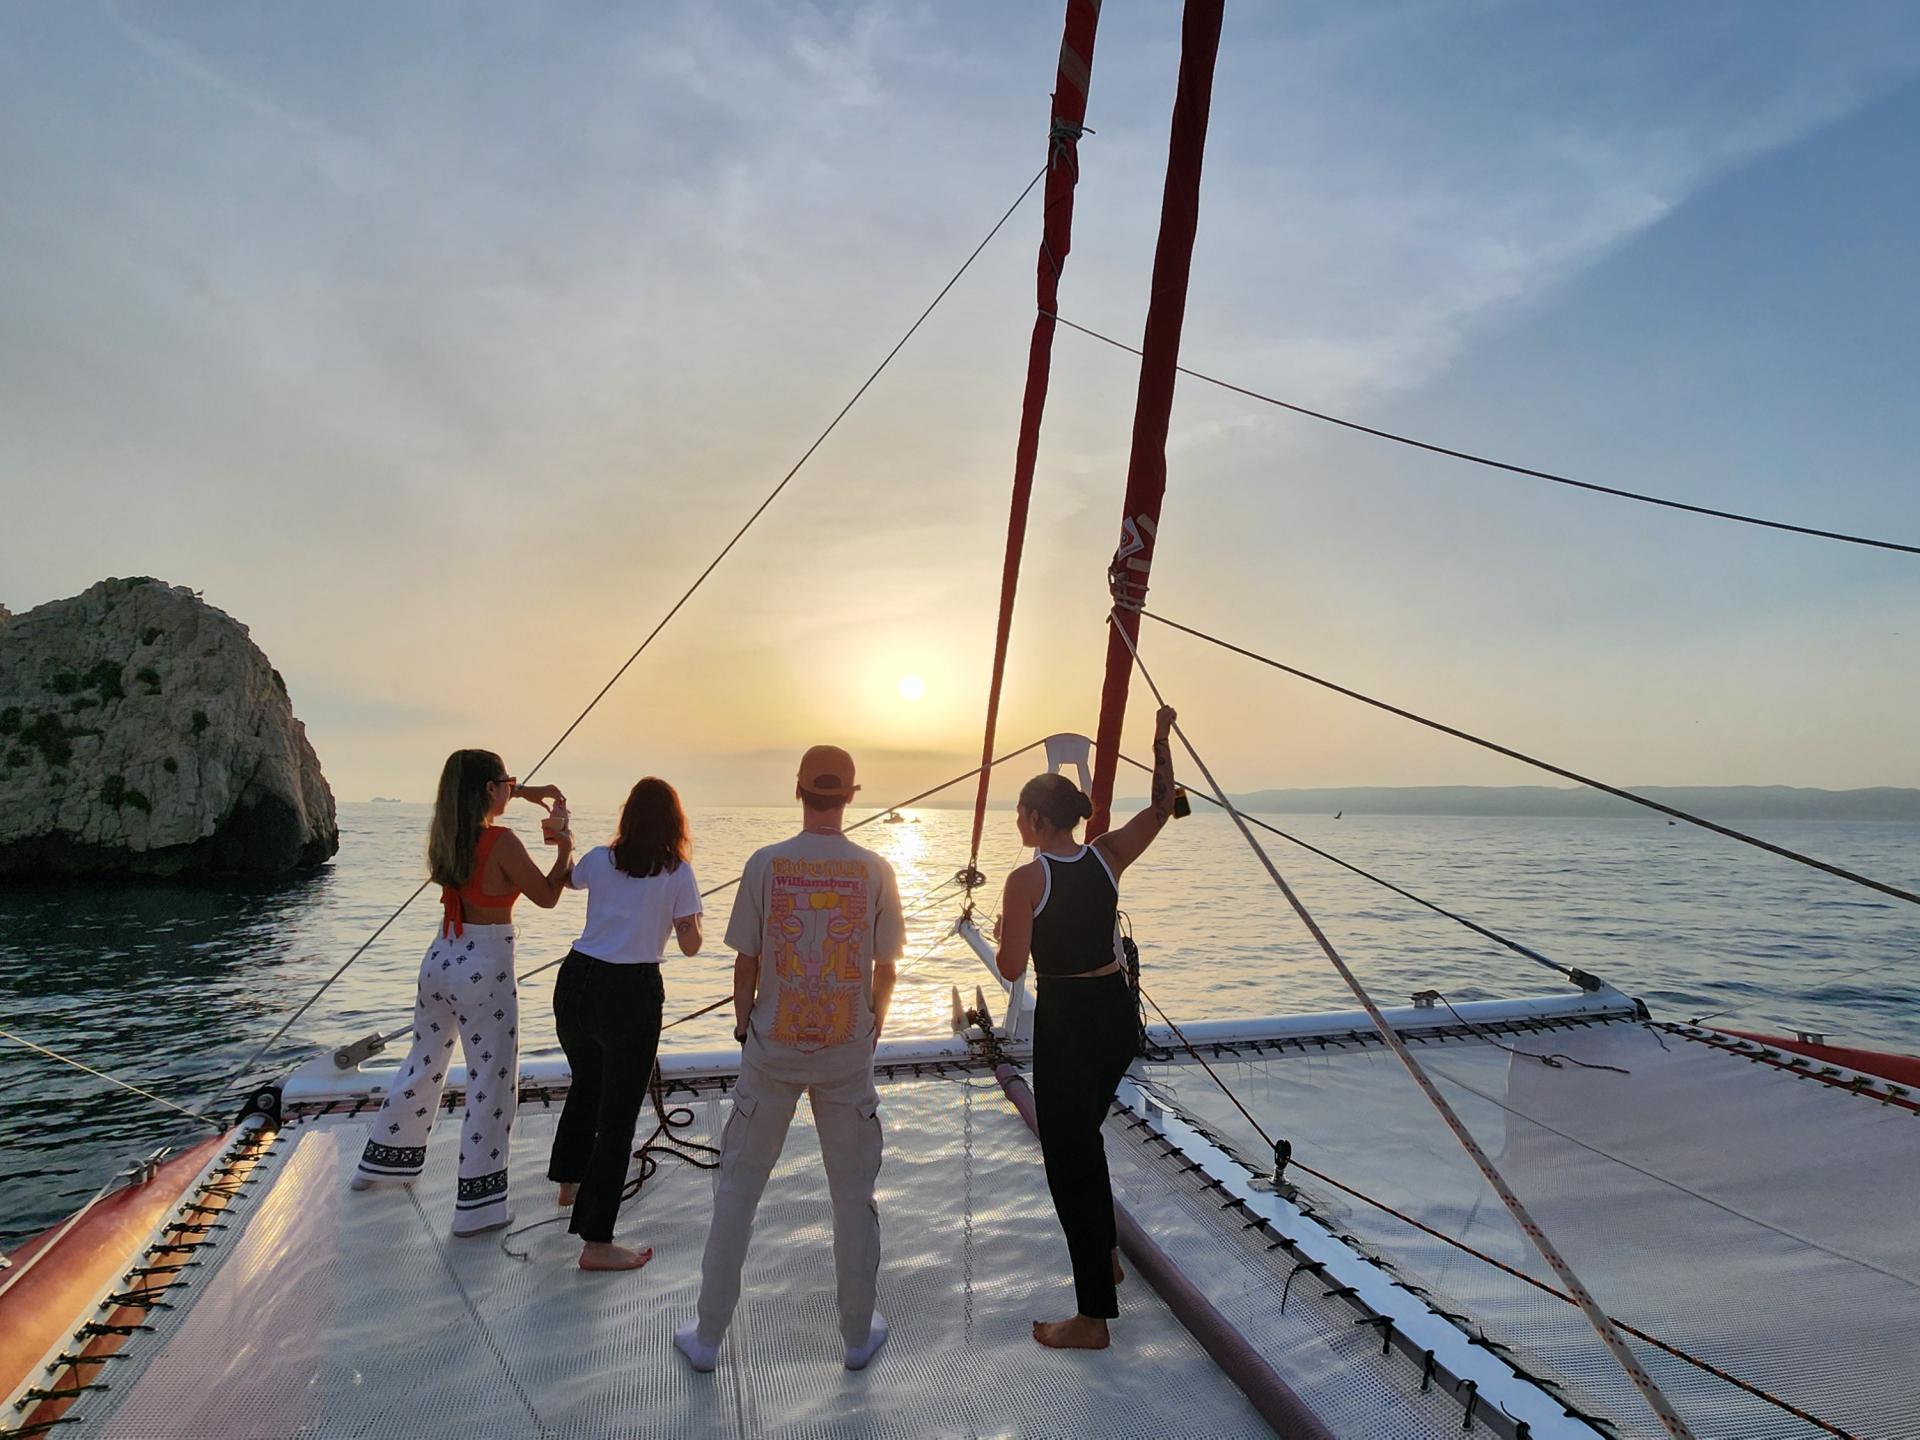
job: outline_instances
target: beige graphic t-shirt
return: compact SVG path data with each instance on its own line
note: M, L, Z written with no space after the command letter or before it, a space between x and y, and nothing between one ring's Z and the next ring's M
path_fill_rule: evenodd
M750 1027L761 1041L811 1052L872 1038L872 972L875 959L897 960L904 950L905 932L895 874L887 860L842 835L803 833L755 852L746 863L726 932L726 944L741 954L760 956L759 982Z

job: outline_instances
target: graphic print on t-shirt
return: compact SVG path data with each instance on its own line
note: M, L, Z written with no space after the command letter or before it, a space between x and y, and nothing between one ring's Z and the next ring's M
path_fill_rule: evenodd
M867 1003L861 948L865 937L870 891L868 866L860 861L774 858L771 863L771 892L767 926L774 969L779 981L778 1000L769 1040L808 1050L847 1043L857 1038Z

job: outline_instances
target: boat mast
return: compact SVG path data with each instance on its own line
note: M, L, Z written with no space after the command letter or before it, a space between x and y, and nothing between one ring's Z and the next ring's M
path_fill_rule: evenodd
M1079 173L1077 143L1084 126L1100 0L1067 0L1049 133L1042 236L1037 263L1037 312L1031 337L1004 560L996 636L967 875L968 897L979 880L978 862L992 765L998 713L1042 420L1048 389L1059 281L1070 248L1075 189Z
M1169 157L1144 338L1120 541L1109 572L1117 625L1125 629L1126 639L1110 631L1096 747L1089 839L1109 829L1112 792L1131 676L1130 641L1136 639L1153 556L1166 477L1166 445L1198 213L1199 193L1213 78L1222 20L1223 0L1187 0L1183 13L1181 61L1170 134Z

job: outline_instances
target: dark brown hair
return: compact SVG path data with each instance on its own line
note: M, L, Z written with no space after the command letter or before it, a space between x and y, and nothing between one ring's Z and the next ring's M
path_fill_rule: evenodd
M1049 773L1036 776L1023 785L1017 801L1019 808L1027 809L1057 830L1070 831L1082 820L1091 817L1093 807L1088 797L1063 774Z
M676 870L691 854L691 839L687 819L676 791L664 779L648 776L635 783L626 800L610 850L615 868L630 876L645 877Z
M439 783L429 835L427 852L431 880L456 890L471 880L478 840L486 824L490 784L506 775L503 761L496 753L475 748L454 751L445 762Z

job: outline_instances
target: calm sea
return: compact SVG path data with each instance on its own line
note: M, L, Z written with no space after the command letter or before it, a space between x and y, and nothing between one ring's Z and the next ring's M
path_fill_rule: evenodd
M1274 824L1549 955L1602 976L1673 1020L1724 1011L1727 1024L1816 1030L1871 1047L1920 1051L1920 910L1665 821L1294 816L1266 816ZM426 806L344 804L341 855L321 873L285 887L237 891L139 887L0 895L0 1025L180 1102L241 1062L403 899L420 877ZM1123 901L1142 949L1148 989L1177 1020L1350 1007L1350 999L1226 819L1199 814L1171 829L1126 881ZM83 1202L122 1161L186 1133L149 1102L0 1040L0 1248L58 1219ZM1271 853L1383 1004L1432 987L1455 999L1556 991L1559 978L1419 907L1274 838ZM416 903L294 1028L272 1057L284 1066L311 1050L405 1023L417 964L437 919L430 897ZM956 911L948 888L911 918L908 954L889 1034L944 1034L954 984L969 994L986 976L968 949L943 933ZM1784 822L1758 827L1766 837L1910 888L1920 887L1920 825ZM910 912L965 861L969 816L931 809L860 833L895 863ZM695 864L703 889L731 880L747 852L798 827L793 808L698 811ZM719 947L731 891L709 899L707 950L666 967L669 1017L726 994L731 957ZM519 905L520 949L526 967L564 955L582 917L579 896L550 912ZM523 1029L529 1053L553 1053L549 973L523 994ZM1010 812L992 814L982 862L996 886L1019 849ZM701 1049L727 1043L724 1011L673 1030L669 1045ZM576 803L575 831L586 844L612 822ZM515 817L531 845L539 845L530 809Z

